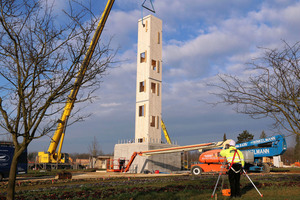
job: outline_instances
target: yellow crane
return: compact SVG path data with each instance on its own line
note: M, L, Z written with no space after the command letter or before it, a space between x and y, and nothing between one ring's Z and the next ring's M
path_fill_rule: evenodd
M62 154L61 151L68 119L72 110L74 106L75 101L86 71L91 59L95 49L108 17L115 0L108 0L104 12L103 12L89 47L86 54L79 71L73 87L75 87L71 91L66 104L62 115L60 119L56 130L52 138L47 152L38 152L38 163L68 163L68 154ZM56 152L58 144L59 146L58 151Z
M161 126L165 137L168 144L172 144L171 140L167 131L165 124L164 123L162 119L161 121Z

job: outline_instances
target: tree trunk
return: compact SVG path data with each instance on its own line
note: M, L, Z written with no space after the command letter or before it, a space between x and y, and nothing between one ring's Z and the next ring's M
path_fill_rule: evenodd
M16 179L17 169L18 159L24 150L25 150L26 146L21 146L20 148L16 148L15 146L15 149L11 164L9 176L7 191L7 200L14 200L15 198L15 187Z
M15 194L15 184L16 180L17 166L17 161L18 157L14 154L11 165L10 170L8 183L7 192L7 200L14 200Z

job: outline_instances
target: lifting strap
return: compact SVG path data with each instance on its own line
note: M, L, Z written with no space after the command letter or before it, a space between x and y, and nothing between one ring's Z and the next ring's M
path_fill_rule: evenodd
M151 8L146 6L145 3L147 0L144 0L143 5L142 3L142 7L143 7L148 10L154 13L155 13L155 10L153 5L152 0L150 0Z

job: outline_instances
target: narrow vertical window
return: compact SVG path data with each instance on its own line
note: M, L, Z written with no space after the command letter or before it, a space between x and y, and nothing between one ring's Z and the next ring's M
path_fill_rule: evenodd
M159 116L157 116L157 129L159 129L159 124L160 120L159 122Z
M160 73L160 61L157 61L157 73Z
M148 21L146 19L145 26L145 30L147 33L148 29Z
M139 106L139 116L142 117L140 116L145 116L145 106L143 105L141 106Z
M156 83L151 83L151 93L156 93Z
M141 82L140 83L140 87L139 85L140 89L139 87L139 92L145 92L145 82L143 81Z
M150 126L153 127L155 127L155 116L151 116L150 122Z
M158 44L160 44L160 32L158 32L157 43Z
M152 69L152 70L156 70L156 63L158 63L154 60L153 59L151 63Z
M140 63L146 62L147 55L147 51L140 53Z
M157 84L157 96L161 95L160 94L160 86L158 82Z

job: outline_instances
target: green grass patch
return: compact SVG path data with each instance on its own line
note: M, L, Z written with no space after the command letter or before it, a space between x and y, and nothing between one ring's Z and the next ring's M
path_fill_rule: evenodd
M288 168L273 168L272 167L271 172L300 172L300 167L292 167Z

